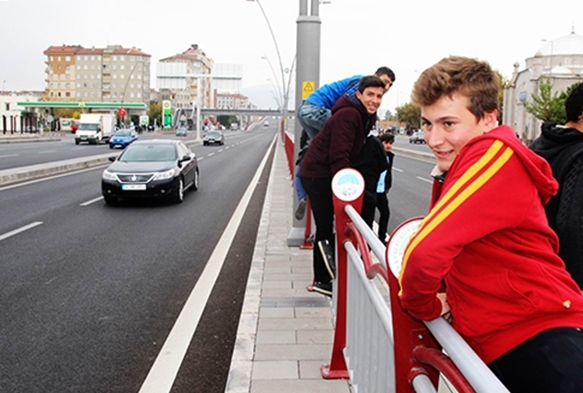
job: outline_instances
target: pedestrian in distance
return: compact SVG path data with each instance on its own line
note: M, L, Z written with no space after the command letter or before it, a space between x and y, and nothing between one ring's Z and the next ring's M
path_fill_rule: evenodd
M549 224L559 237L559 255L565 263L568 271L583 291L583 83L579 83L572 89L565 102L565 106L567 119L565 125L555 125L551 123L544 123L541 128L541 135L531 143L530 148L549 162L553 171L553 175L559 184L559 192L551 198L545 209Z
M437 160L429 212L405 248L400 279L400 304L415 318L428 322L444 314L454 327L511 393L579 393L583 391L583 296L558 254L558 238L547 222L544 205L557 191L558 185L547 162L519 141L511 128L497 123L500 80L488 63L474 59L451 56L443 59L423 72L413 86L412 101L421 107L426 142Z
M355 96L359 82L363 76L361 75L355 75L344 79L323 85L310 94L297 109L297 117L300 124L308 137L308 141L314 138L331 116L332 112L332 108L342 96ZM389 68L384 66L378 68L374 75L380 78L385 84L385 92L388 91L395 81L395 73ZM305 192L302 188L301 184L296 184L296 190L299 203L295 213L297 219L303 219L306 205ZM301 157L298 157L298 163L296 169L296 177L299 172L299 168L301 164Z
M339 170L351 167L352 163L364 145L366 138L376 121L376 113L381 103L385 90L385 82L375 76L366 76L360 79L356 94L352 96L342 96L334 106L332 110L332 115L321 130L310 143L301 165L299 176L302 184L307 193L310 200L315 223L315 243L325 240L333 246L333 227L334 215L331 182L333 177ZM328 296L332 295L332 274L318 246L313 248L314 290Z

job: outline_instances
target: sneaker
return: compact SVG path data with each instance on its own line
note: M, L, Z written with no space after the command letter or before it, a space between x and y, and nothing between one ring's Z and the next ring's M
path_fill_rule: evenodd
M300 200L296 209L295 214L296 219L300 220L304 218L307 202L306 204L306 200Z
M330 281L326 283L322 282L315 282L313 286L312 287L313 291L315 291L324 295L331 297L332 295L332 282Z
M324 263L330 275L331 279L335 279L335 260L333 251L330 245L328 240L323 240L318 242L318 246L321 253L323 257Z

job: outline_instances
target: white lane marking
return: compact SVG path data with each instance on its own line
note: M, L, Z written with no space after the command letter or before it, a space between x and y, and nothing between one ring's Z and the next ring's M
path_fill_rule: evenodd
M422 181L432 184L434 182L430 179L428 179L418 176L416 178Z
M212 253L198 281L186 302L181 312L158 355L141 388L138 393L159 393L170 392L179 369L207 302L222 267L228 251L243 217L267 160L276 140L277 134L271 143L269 148L222 235Z
M0 158L2 158L15 157L19 155L17 154L7 154L5 155L0 155Z
M220 149L220 151L219 149L217 153L219 153L223 151L223 149Z
M33 223L26 225L22 227L6 233L1 235L0 236L0 241L15 235L17 234L33 228L39 225L43 224L43 222L33 222Z
M46 151L38 151L37 154L47 154L56 152L56 150L50 150Z
M401 169L394 167L393 166L393 170L396 170L394 171L402 173L405 172Z
M199 161L204 159L204 157L197 157L198 162Z
M214 155L216 153L212 152L214 153L209 153L207 156L209 157Z
M80 206L87 206L92 204L103 199L103 196L101 196L93 199L80 204Z

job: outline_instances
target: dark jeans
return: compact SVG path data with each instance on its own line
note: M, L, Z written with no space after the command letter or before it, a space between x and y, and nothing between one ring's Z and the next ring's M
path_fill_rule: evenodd
M376 207L379 211L380 214L379 219L378 236L380 240L384 243L386 242L386 238L387 234L388 224L390 216L389 203L387 196L387 193L376 193L377 198L377 202Z
M331 279L318 246L318 242L322 240L327 240L333 245L333 229L334 215L331 182L332 178L308 178L300 177L301 182L309 198L315 223L315 236L313 252L313 266L315 281L326 283L330 281Z
M542 332L511 350L492 362L488 366L511 393L583 393L583 330L572 328L555 328Z

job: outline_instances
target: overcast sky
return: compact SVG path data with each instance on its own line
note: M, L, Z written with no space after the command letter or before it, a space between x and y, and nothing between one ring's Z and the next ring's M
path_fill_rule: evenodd
M514 62L519 62L523 69L525 59L532 56L545 43L541 40L552 40L569 34L574 27L576 33L583 34L580 0L558 0L541 2L521 2L509 0L492 0L485 2L454 0L431 1L427 0L331 0L331 4L320 4L321 30L321 57L320 84L326 83L356 74L371 74L381 65L389 66L396 74L396 83L384 98L382 108L390 109L409 101L411 87L419 72L448 55L461 55L487 60L506 77L510 77ZM243 88L261 85L269 86L275 78L264 56L268 56L280 80L278 59L272 37L258 4L247 0L172 0L156 1L132 0L0 0L0 81L6 90L44 89L46 76L43 51L52 45L80 45L84 47L102 47L115 44L125 47L138 47L152 56L152 73L151 85L155 88L155 71L157 60L185 51L191 44L198 44L215 63L243 64ZM260 0L272 26L280 51L284 68L290 68L296 51L296 20L299 13L299 0Z

